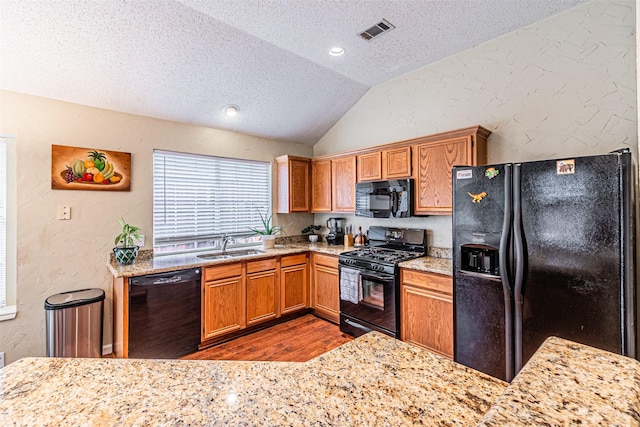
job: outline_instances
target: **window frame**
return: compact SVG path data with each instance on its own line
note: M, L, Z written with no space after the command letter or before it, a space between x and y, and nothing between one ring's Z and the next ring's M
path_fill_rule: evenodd
M228 235L234 238L226 248L240 248L260 245L261 238L250 231L249 227L262 227L258 214L272 213L273 162L235 158L203 154L154 149L152 161L154 173L152 185L153 244L154 256L185 254L220 250L223 235ZM205 162L204 167L218 169L227 190L235 185L235 181L229 173L229 165L238 162L236 170L251 169L262 170L264 181L255 189L259 192L259 196L243 197L240 210L243 216L251 215L251 222L246 222L239 227L234 225L235 231L222 230L218 228L223 220L206 217L207 221L197 221L183 224L198 228L194 223L203 222L212 222L215 229L203 225L200 230L207 230L207 233L182 239L178 237L168 237L162 228L168 228L172 226L158 224L158 217L166 214L168 196L173 190L173 194L181 194L179 189L166 190L167 165L159 165L161 157L184 161ZM216 210L224 218L229 218L228 214L220 210L228 209L228 206L214 208L211 200L206 203L198 197L205 193L198 193L197 186L190 185L181 191L197 193L198 207L211 205L211 210ZM218 196L214 193L206 193L207 199L216 198L216 204L225 190L219 190ZM178 218L179 212L174 208L180 202L171 202L168 207ZM180 223L174 220L173 228L180 228ZM178 177L177 181L187 181L186 177ZM206 191L207 183L198 183ZM160 173L162 177L159 182L156 173ZM246 204L259 206L248 208ZM242 186L252 189L251 185ZM237 207L237 201L231 205ZM206 207L202 217L206 216Z
M16 318L17 308L17 285L16 278L17 274L16 270L17 248L17 201L16 152L16 136L14 135L0 133L0 143L4 144L6 148L6 168L0 168L0 174L4 173L4 176L0 177L6 184L6 212L5 239L6 243L5 252L5 297L6 301L4 306L0 306L0 321L9 320Z

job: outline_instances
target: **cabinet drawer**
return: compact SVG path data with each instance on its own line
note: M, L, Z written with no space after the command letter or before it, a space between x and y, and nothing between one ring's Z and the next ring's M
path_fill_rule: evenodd
M205 282L243 275L242 274L242 266L241 262L236 264L232 264L214 267L208 267L204 269L204 278Z
M452 277L406 269L401 269L401 283L404 285L410 285L445 294L452 295L453 289L453 282Z
M317 265L323 265L328 267L337 268L338 268L338 257L326 255L319 254L315 253L314 256L314 263Z
M304 253L300 254L299 254L287 256L283 256L281 259L281 266L282 268L295 265L304 264L305 264L307 259L307 255Z
M274 270L276 267L276 261L275 257L270 259L264 259L255 261L247 262L247 274L264 271L270 270Z

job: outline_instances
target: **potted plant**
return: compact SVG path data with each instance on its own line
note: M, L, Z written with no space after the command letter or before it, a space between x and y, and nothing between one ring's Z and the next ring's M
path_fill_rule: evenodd
M272 219L273 215L269 213L267 209L267 213L264 217L259 210L258 212L264 228L249 228L253 233L262 236L263 247L266 249L273 248L275 245L275 238L277 234L284 231L284 227L291 224L291 223L283 225L272 225Z
M315 225L311 224L305 228L301 231L304 235L305 234L310 232L309 236L309 240L312 244L318 241L318 235L314 232L321 229L321 225Z
M141 228L127 224L123 219L118 220L122 228L122 232L115 237L115 245L121 244L113 248L113 250L117 263L123 265L129 265L133 263L137 256L139 247L135 244L135 240L140 238L139 232Z

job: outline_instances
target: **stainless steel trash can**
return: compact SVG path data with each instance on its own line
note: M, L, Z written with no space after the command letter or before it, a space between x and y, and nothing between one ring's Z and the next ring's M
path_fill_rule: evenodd
M101 357L102 353L103 321L103 308L105 293L102 289L93 288L66 292L50 296L45 300L46 322L46 344L48 357Z

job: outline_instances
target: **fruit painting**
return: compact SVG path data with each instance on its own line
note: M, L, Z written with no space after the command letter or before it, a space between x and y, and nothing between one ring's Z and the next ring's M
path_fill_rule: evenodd
M68 146L52 145L52 189L75 190L120 191L130 191L131 160L131 153Z

